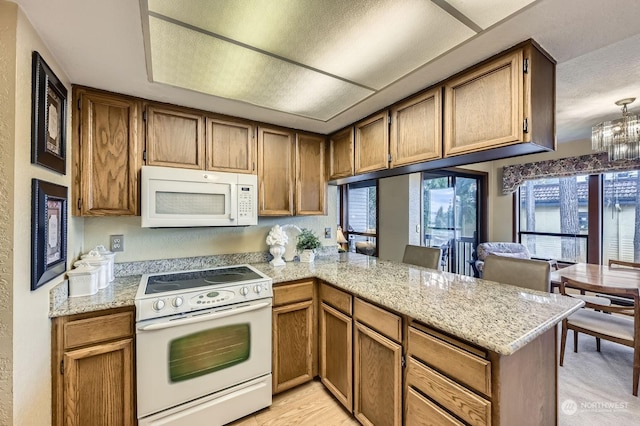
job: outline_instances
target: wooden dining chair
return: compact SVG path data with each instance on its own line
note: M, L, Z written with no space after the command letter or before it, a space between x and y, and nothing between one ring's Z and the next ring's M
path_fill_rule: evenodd
M546 261L506 257L497 255L491 255L486 257L483 268L483 279L540 291L550 292L550 264Z
M413 265L439 270L442 253L441 248L410 245L406 245L402 262Z
M633 268L640 269L640 263L632 262L628 261L624 261L613 259L609 259L608 264L609 267L618 266Z
M577 311L562 321L561 345L560 354L560 366L563 365L566 344L567 330L574 330L574 352L577 352L578 333L588 334L596 338L596 350L600 352L600 339L604 339L633 348L633 379L632 392L634 396L638 396L638 385L640 373L640 306L638 289L607 287L607 293L616 296L622 296L633 299L634 304L630 307L596 305L586 302L585 307ZM573 297L576 295L566 292L567 287L579 290L594 291L594 285L562 277L560 289L562 295Z

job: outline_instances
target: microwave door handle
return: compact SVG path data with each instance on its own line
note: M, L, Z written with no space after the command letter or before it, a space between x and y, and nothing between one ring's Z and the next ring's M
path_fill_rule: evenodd
M247 306L220 311L210 313L176 320L145 325L136 328L139 331L150 331L166 329L175 327L223 318L261 309L271 305L271 302L263 302L253 305Z
M237 189L237 185L231 184L230 187L230 200L229 204L230 208L230 213L229 220L231 221L235 221L237 213L238 203L236 195Z

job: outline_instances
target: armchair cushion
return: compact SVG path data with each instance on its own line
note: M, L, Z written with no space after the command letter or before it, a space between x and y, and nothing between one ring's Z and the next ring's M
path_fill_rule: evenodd
M531 257L529 250L523 244L511 242L488 242L479 244L476 249L476 253L477 259L475 263L476 268L481 276L484 265L484 261L488 255L498 255L508 257L526 259L530 259Z

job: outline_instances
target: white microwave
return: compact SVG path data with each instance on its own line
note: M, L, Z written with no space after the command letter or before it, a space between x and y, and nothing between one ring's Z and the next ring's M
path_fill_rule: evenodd
M141 227L200 227L257 225L257 175L196 170L143 165L141 175Z

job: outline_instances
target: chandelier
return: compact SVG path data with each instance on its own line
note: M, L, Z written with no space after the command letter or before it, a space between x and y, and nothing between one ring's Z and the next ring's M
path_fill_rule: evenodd
M603 122L592 127L592 149L601 152L607 152L610 161L640 158L640 120L638 115L628 113L627 109L627 105L634 102L635 98L626 98L616 102L617 105L622 107L622 118L615 120Z

